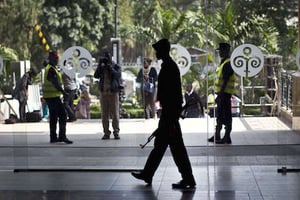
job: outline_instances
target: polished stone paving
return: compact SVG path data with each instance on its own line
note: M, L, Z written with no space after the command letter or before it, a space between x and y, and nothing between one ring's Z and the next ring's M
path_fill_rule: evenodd
M232 138L233 145L216 145L207 143L207 137L213 134L214 119L186 119L181 121L183 136L189 154L197 184L196 190L191 191L173 190L171 184L180 180L180 176L169 151L167 151L154 177L152 186L148 186L143 182L132 177L129 171L142 168L153 145L153 141L144 149L139 148L139 144L144 143L151 132L157 125L157 120L121 120L121 140L101 140L102 133L100 120L80 120L68 124L68 137L74 141L73 145L57 144L49 144L48 124L44 122L8 125L0 124L0 200L45 200L99 200L117 200L122 199L131 200L150 199L189 200L193 199L208 200L249 200L300 200L300 174L298 170L300 166L300 133L293 131L278 119L273 117L264 118L234 118Z

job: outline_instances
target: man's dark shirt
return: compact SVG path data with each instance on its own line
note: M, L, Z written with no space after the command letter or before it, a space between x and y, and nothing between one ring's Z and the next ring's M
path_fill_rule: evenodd
M167 115L168 118L178 120L180 116L183 100L180 73L177 65L170 57L162 63L160 72L158 78L158 84L157 99L160 103L162 107L162 111L165 116Z

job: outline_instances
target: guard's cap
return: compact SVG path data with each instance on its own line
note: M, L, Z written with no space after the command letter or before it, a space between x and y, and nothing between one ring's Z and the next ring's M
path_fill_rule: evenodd
M223 50L229 50L231 46L229 45L231 44L225 43L219 43L219 48L218 46L217 50L225 49Z
M38 72L37 68L33 67L31 67L29 71L29 72L33 74L34 76L38 74Z

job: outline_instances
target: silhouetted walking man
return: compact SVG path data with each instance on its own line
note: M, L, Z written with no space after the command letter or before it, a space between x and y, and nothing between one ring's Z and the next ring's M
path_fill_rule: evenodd
M155 137L154 147L149 156L143 170L132 172L132 174L135 178L143 180L150 185L155 172L159 165L168 146L170 146L170 149L175 162L182 177L182 180L177 183L172 184L172 187L176 189L193 189L196 185L188 155L183 141L181 129L179 122L179 120L182 109L183 98L181 88L181 82L179 69L176 63L172 59L169 54L170 48L170 44L167 39L163 39L152 45L156 52L157 59L162 59L161 69L158 78L158 84L157 99L160 103L162 108L161 115Z

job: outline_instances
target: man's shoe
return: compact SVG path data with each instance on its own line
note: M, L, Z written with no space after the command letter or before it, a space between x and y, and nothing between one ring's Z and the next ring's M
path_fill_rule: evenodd
M214 136L213 136L209 138L208 141L209 142L215 142ZM221 139L217 137L216 140L220 140Z
M228 138L223 137L221 140L218 140L214 143L219 144L232 144L231 138L229 137L230 138L226 137Z
M77 118L70 118L66 121L69 122L73 122L77 120Z
M114 139L119 140L120 138L119 134L114 134Z
M137 179L143 180L149 185L153 184L152 183L152 178L147 177L144 175L142 170L138 170L140 171L135 171L131 172L132 176L133 176Z
M214 142L214 136L213 136L209 138L208 141L209 142Z
M177 183L173 183L172 186L173 189L195 189L195 185L197 184L193 183L188 183L182 180Z
M58 139L59 142L63 142L67 144L71 144L74 142L66 138L62 138L64 139Z
M104 137L103 135L102 140L106 140L110 139L110 135L106 134L104 134Z

